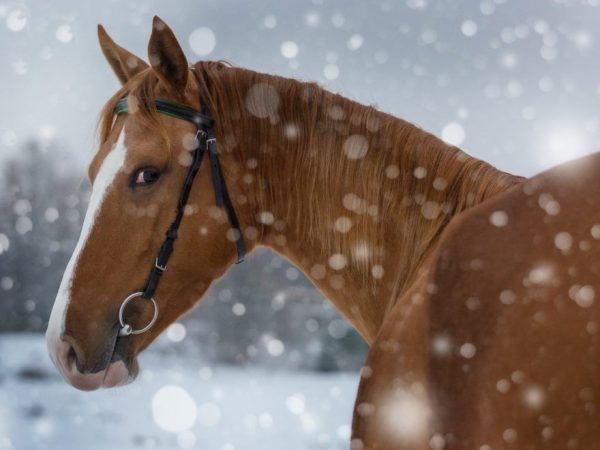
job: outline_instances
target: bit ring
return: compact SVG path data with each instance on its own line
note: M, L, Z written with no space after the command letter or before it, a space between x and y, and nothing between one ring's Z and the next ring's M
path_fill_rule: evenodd
M131 293L122 303L120 307L118 316L121 327L119 332L119 336L137 335L145 332L149 330L155 323L158 317L158 313L159 309L157 304L154 298L149 299L153 305L154 311L153 317L147 325L139 329L135 329L130 325L125 322L123 317L125 309L128 303L137 298L142 296L144 292L140 292Z

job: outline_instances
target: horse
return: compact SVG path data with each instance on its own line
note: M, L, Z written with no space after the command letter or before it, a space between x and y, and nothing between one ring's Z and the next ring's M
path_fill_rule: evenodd
M100 146L88 169L92 192L81 235L65 271L50 317L46 337L50 357L67 382L81 390L116 387L131 382L139 372L137 357L163 330L200 301L211 285L255 248L268 247L298 267L350 322L371 347L361 375L353 419L351 449L534 449L594 448L600 440L597 412L599 403L598 285L600 218L595 203L599 189L600 158L594 155L526 180L501 171L405 121L330 92L315 84L259 73L217 61L200 61L190 66L172 30L159 17L154 17L146 62L113 42L101 25L98 29L100 47L121 85L100 113Z

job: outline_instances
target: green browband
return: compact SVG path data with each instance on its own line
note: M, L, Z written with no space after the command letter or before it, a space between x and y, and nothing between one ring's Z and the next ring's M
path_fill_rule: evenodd
M187 121L194 124L198 127L212 127L214 124L214 120L210 117L203 114L187 106L186 106L161 99L156 99L154 102L157 112L175 118ZM124 97L119 100L116 105L114 111L116 115L121 115L129 113L127 97Z

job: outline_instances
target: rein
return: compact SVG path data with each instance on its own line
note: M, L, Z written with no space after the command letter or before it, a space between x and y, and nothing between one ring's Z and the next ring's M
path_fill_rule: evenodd
M245 246L238 219L232 204L220 165L214 128L214 120L211 114L206 99L200 94L201 113L192 108L160 99L153 100L157 112L178 119L193 123L197 130L195 138L196 145L193 151L191 164L188 170L177 204L175 218L166 232L166 237L160 249L143 290L131 294L122 302L119 312L120 336L143 333L151 328L155 323L158 317L158 305L154 299L154 295L160 280L167 267L168 261L173 251L174 245L194 180L202 164L205 152L208 152L211 169L213 187L215 194L215 200L217 207L224 208L234 233L237 256L236 264L242 263L245 256ZM154 310L153 318L146 326L140 329L135 329L124 321L124 314L127 304L139 296L152 302ZM126 96L118 101L115 107L115 115L123 115L129 113ZM210 86L206 72L203 72L206 86ZM196 71L192 69L197 80L201 84Z

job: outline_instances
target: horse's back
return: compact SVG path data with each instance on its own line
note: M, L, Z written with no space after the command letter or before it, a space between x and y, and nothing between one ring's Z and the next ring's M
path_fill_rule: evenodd
M428 373L437 420L436 429L446 441L446 448L585 449L600 448L600 154L594 154L543 173L456 218L444 233L432 267L428 285L430 358Z

